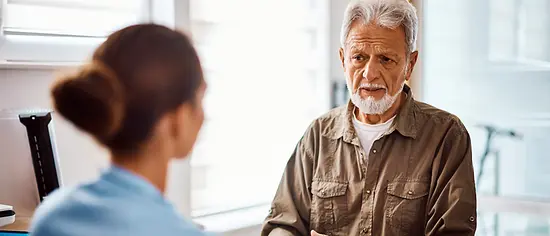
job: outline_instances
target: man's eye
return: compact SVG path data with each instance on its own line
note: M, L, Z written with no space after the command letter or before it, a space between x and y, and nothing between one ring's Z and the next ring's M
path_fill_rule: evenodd
M359 61L364 59L364 57L360 55L356 55L351 58L354 60Z
M389 63L393 61L393 60L385 56L381 56L380 59L382 63Z

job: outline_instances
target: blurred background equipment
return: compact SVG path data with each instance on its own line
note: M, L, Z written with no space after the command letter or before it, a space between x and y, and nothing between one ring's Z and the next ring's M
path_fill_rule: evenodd
M15 222L15 213L12 206L0 204L0 227L5 226L11 224Z
M0 110L0 203L7 204L5 214L4 222L14 220L19 220L27 222L40 202L61 185L60 170L57 156L51 110ZM11 215L15 210L18 215ZM16 221L15 226L19 225Z

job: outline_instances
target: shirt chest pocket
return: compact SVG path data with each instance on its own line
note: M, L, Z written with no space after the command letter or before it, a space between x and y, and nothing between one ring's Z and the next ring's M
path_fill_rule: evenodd
M327 181L313 181L311 190L312 194L311 211L310 221L312 229L327 231L339 228L345 225L346 218L348 210L347 195L348 183L343 183Z
M395 181L388 184L387 191L386 205L385 209L386 217L386 221L398 235L419 235L424 234L423 227L419 227L419 225L425 225L427 198L429 190L429 183L420 181Z

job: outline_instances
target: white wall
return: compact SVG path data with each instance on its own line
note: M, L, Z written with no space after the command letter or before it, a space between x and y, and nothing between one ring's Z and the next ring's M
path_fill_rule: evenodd
M63 179L62 180L64 184L71 185L94 178L102 167L106 166L107 158L106 152L97 145L87 136L77 131L69 124L58 116L54 115L55 132ZM50 108L51 106L49 91L51 85L55 79L55 73L53 70L9 69L0 69L0 110L5 109L19 109Z

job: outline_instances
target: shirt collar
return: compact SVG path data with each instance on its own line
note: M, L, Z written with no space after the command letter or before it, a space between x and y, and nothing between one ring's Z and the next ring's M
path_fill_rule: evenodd
M394 125L396 130L404 136L409 137L414 139L417 137L418 125L418 119L417 115L418 111L418 108L414 99L413 94L409 86L405 84L404 91L407 96L405 101L397 115L394 121Z
M412 138L417 138L417 123L416 106L411 89L408 85L405 85L403 91L406 95L406 101L403 103L394 120L390 132L397 130L401 135ZM327 129L324 135L330 138L336 139L343 137L343 141L356 145L361 145L355 131L353 124L354 110L355 107L351 101L348 101L347 107L336 117L333 127L331 129Z

